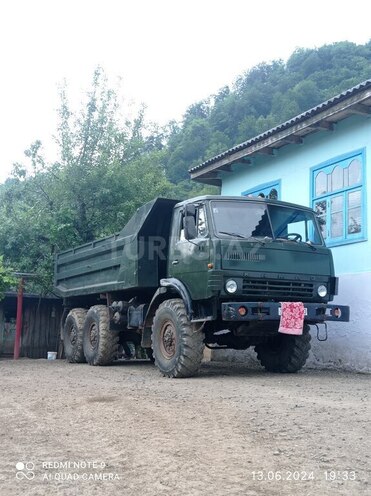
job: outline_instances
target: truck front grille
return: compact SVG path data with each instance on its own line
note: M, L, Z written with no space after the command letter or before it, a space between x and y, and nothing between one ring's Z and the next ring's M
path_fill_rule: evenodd
M307 282L280 280L248 279L243 279L243 296L250 296L267 299L279 299L285 300L300 299L311 299L314 294L314 287L313 283Z

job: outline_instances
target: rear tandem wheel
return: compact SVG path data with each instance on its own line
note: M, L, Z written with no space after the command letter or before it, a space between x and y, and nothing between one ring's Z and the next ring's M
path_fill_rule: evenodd
M83 348L83 329L86 316L87 310L83 308L73 308L68 314L63 327L63 343L66 360L71 363L80 363L85 362L85 358Z
M110 318L109 309L104 305L95 305L90 308L86 316L84 328L83 345L86 361L91 365L110 365L117 356L119 343L119 337L117 332L110 329Z

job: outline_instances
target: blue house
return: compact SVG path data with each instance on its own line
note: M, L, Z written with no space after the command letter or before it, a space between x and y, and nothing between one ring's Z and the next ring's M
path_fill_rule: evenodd
M332 366L348 370L371 371L371 240L371 200L371 171L371 80L367 80L319 105L191 169L191 178L197 181L221 186L222 195L262 195L312 207L318 214L326 243L332 250L336 272L339 278L339 292L335 303L351 305L351 319L349 323L329 323L329 340L320 344L313 338L309 365Z

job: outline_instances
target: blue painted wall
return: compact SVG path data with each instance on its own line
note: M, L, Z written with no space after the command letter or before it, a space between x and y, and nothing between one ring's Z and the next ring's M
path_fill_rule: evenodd
M281 199L311 207L311 168L338 156L350 153L355 150L365 149L365 182L365 202L367 229L368 237L371 232L371 201L367 201L371 196L371 117L355 116L347 119L336 125L333 131L321 131L306 137L301 145L288 145L279 150L275 156L262 156L254 159L252 165L242 165L234 166L232 173L222 173L222 195L239 195L255 186L277 180L281 180ZM367 272L371 271L371 242L367 239L363 241L334 247L332 249L337 274Z

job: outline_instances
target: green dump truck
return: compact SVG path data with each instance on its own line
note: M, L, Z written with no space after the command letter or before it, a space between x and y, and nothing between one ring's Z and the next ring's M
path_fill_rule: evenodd
M71 362L87 362L92 365L107 365L120 356L122 348L133 342L145 349L163 375L170 377L189 377L196 373L201 363L205 346L213 349L228 348L242 350L253 346L261 363L269 372L296 372L305 364L310 348L310 326L326 325L326 321L349 321L349 306L328 304L338 292L331 251L324 244L319 223L312 209L293 204L255 197L202 196L181 202L160 198L141 206L120 233L57 254L55 265L55 290L64 300L61 334L66 358ZM281 330L284 304L293 303L294 311L299 311L299 334Z

